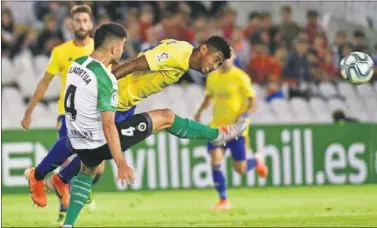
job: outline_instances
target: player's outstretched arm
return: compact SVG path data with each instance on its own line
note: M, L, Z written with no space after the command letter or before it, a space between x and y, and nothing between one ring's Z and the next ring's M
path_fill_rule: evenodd
M131 73L135 72L140 71L150 70L146 57L144 56L145 55L141 56L125 62L115 69L112 72L116 78L116 79L120 79L126 76Z
M117 129L114 122L115 116L115 112L109 111L101 112L101 116L103 124L103 131L111 153L114 160L118 168L118 178L121 182L123 186L125 182L130 183L134 183L134 177L132 169L128 165L123 155L123 154Z
M207 108L208 108L209 105L211 101L211 96L207 95L203 101L199 108L194 116L194 120L196 121L200 121L201 113Z
M45 74L43 78L39 81L36 89L33 94L26 110L25 113L23 120L22 119L21 124L24 129L28 129L30 126L32 113L35 107L40 101L44 96L44 95L47 90L50 83L54 76L54 75L47 72L45 72Z

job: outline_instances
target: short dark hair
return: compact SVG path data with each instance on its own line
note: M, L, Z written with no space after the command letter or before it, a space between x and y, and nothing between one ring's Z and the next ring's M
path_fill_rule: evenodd
M110 22L112 23L105 23L100 26L95 30L94 37L94 49L97 49L103 45L108 38L113 37L123 39L123 38L127 38L127 33L124 27L118 23L114 23Z
M87 13L91 18L92 16L92 11L90 7L88 5L84 4L82 5L74 5L71 9L70 14L72 18L74 14L79 13Z
M310 18L314 17L318 17L318 12L314 10L308 10L307 13L307 17L311 17Z
M260 17L260 13L256 12L250 12L248 16L248 20L252 20L256 18L259 18Z
M223 53L225 59L229 59L231 56L231 49L229 45L225 39L219 36L212 36L205 42L203 43Z

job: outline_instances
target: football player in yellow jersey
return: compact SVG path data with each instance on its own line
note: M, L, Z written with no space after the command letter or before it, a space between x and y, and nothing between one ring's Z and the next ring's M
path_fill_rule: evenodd
M118 105L116 115L116 122L122 121L134 115L135 108L138 103L150 95L160 92L165 88L177 82L188 69L193 69L201 72L207 74L215 70L222 65L224 61L230 57L230 46L222 37L214 36L196 48L187 42L170 39L163 40L139 54L136 58L124 63L114 70L113 73L118 80L119 92ZM226 126L220 126L213 128L208 127L194 121L179 116L169 109L152 110L146 113L151 117L151 124L154 132L165 129L170 133L178 137L192 139L199 138L211 140L215 144L223 144L228 140L236 137L244 131L247 120L241 120Z
M32 113L35 107L43 97L51 81L56 75L60 75L61 83L60 95L58 103L58 134L59 138L63 138L67 133L64 111L64 102L63 102L66 78L67 72L73 60L83 56L89 55L94 50L94 44L90 34L93 28L93 24L91 19L92 15L91 8L86 5L77 5L71 8L72 26L74 31L75 39L66 42L54 48L51 55L44 77L40 80L27 108L21 124L24 129L29 129L31 122ZM44 180L44 175L42 175L46 169L50 169L50 164L53 164L54 156L48 156L45 160L39 164L35 171L36 180ZM61 203L58 222L63 222L66 209ZM91 196L87 202L90 210L94 210L95 204ZM59 185L59 178L52 179L52 183L48 182L54 185ZM97 181L103 171L103 166L98 171L98 175L96 179ZM64 176L64 172L60 174Z
M251 85L251 81L248 75L240 69L233 65L234 55L233 57L225 61L225 63L219 70L215 71L208 75L206 83L205 98L194 118L199 121L202 111L206 109L212 101L214 103L213 110L213 117L210 126L217 127L233 123L240 119L247 118L256 109L256 103L255 92ZM208 141L207 148L211 155L212 165L212 175L215 187L219 194L220 200L214 207L215 210L229 209L231 206L226 194L226 181L223 173L221 169L221 165L224 155L225 149L230 149L232 157L234 161L233 166L237 173L244 174L255 168L259 175L263 177L267 176L268 170L262 159L257 156L254 158L246 158L249 142L249 130L246 130L242 136L231 140L224 146L212 145L214 144Z

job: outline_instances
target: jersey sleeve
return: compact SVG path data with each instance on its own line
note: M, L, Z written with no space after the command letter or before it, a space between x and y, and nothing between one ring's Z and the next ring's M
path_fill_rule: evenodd
M104 71L96 72L98 74L104 74L97 76L98 101L98 109L100 112L109 111L115 112L116 110L118 99L118 88L114 86L112 81L110 79L106 72L103 70Z
M156 46L152 47L144 53L151 71L155 71L166 70L167 68L171 69L188 70L188 60L191 54L192 50L192 45L190 50L190 46L187 45L186 42L172 40L162 43L156 45Z
M239 85L244 96L249 97L255 97L256 95L256 93L253 87L252 88L252 83L250 78L249 77L246 73L242 73L242 74L239 81Z
M55 48L54 48L51 54L49 62L46 69L47 72L53 75L55 75L59 73L61 69L61 62L57 53L57 49Z

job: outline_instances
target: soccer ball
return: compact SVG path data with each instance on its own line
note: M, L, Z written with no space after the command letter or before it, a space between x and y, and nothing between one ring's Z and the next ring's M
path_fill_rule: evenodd
M343 78L348 82L354 84L362 84L367 82L370 80L374 73L374 64L372 59L368 54L361 52L353 52L343 58L340 63L340 72Z

